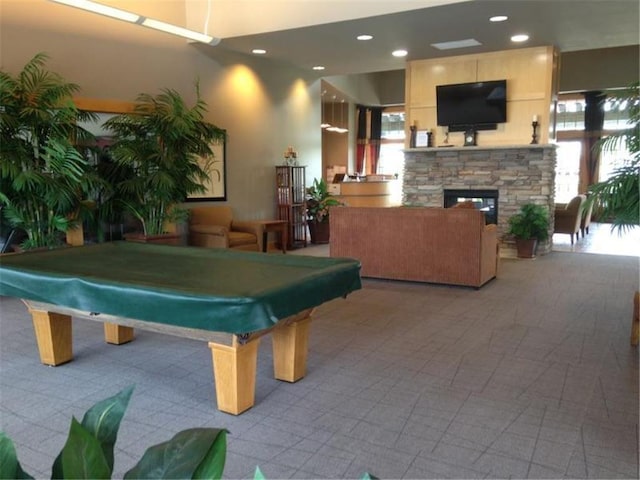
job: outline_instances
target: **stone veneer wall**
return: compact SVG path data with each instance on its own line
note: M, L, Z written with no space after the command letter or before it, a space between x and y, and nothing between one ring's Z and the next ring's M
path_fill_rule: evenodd
M533 203L547 207L550 215L549 240L538 245L538 253L543 254L550 252L553 230L554 190L554 177L556 157L556 145L519 145L514 146L427 148L416 148L405 151L405 161L403 181L403 205L414 206L442 207L444 202L443 189L499 189L498 210L498 236L501 242L501 254L508 256L515 256L515 241L507 235L509 217L518 212L522 204Z

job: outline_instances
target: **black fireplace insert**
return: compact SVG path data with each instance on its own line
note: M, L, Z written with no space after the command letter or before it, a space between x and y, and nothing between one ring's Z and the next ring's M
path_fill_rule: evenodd
M444 189L444 207L449 208L459 203L471 201L475 208L485 213L485 224L497 224L498 216L498 204L499 190L479 189Z

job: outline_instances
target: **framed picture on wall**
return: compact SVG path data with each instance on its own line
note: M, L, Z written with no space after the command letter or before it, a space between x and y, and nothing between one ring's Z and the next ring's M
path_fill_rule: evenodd
M226 151L226 142L223 140L212 145L213 157L200 159L200 164L203 169L208 172L208 178L203 185L205 189L203 193L192 193L186 200L187 202L208 201L226 201L226 163L225 159Z

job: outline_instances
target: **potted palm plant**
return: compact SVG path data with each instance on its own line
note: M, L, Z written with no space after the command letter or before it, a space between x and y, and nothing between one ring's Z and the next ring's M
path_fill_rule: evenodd
M330 235L329 218L330 207L342 204L329 193L327 185L324 179L314 179L312 186L307 188L306 192L307 196L306 201L306 206L307 222L311 239L311 243L317 244L328 243Z
M608 180L591 185L584 209L592 205L599 218L610 220L614 229L621 233L640 224L640 82L636 82L614 97L614 109L626 105L629 112L628 127L615 132L599 141L596 146L599 150L612 152L619 151L622 146L628 151L629 157L622 167L618 168Z
M618 151L620 146L624 146L629 153L629 157L623 166L617 169L609 179L590 186L585 206L585 212L591 206L598 217L612 222L612 228L621 234L630 229L640 225L640 82L636 82L614 97L614 108L619 108L626 104L629 112L628 127L606 137L595 145L602 151ZM636 346L640 341L640 291L636 291L634 295L634 315L631 336L631 343Z
M209 165L214 161L211 145L225 139L225 131L203 119L207 109L196 85L196 102L190 108L176 90L164 89L158 95L139 94L134 111L113 117L105 123L105 127L113 132L115 141L110 150L111 156L116 165L129 170L131 175L116 186L116 193L127 209L141 224L142 234L137 236L129 235L126 239L142 241L160 241L164 243L179 243L178 235L173 234L167 242L167 224L185 219L186 211L178 206L192 193L204 192L204 185L208 178Z
M508 234L512 235L515 239L518 258L534 258L538 242L546 240L548 237L549 219L547 210L543 207L539 205L529 203L522 205L520 211L516 214L509 218Z
M46 69L47 54L39 53L32 58L15 77L5 71L0 71L0 203L2 215L11 228L18 229L26 233L26 239L21 245L22 249L51 248L64 243L65 233L77 225L77 214L82 201L95 186L97 178L87 160L76 146L80 142L87 142L93 135L77 125L79 121L92 119L92 114L78 110L72 100L72 95L79 90L79 86L66 81L59 75Z

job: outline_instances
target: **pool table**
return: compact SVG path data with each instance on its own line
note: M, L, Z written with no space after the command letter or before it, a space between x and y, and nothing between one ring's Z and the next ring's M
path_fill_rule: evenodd
M49 365L59 365L72 360L72 317L103 322L106 342L118 345L133 340L135 328L207 341L211 349L218 409L236 416L254 405L257 352L260 336L272 333L274 374L277 379L294 382L305 376L310 318L313 309L326 301L345 296L361 287L359 261L346 258L328 258L293 255L274 255L254 252L118 242L99 244L0 256L0 295L22 298L32 315L41 361Z

